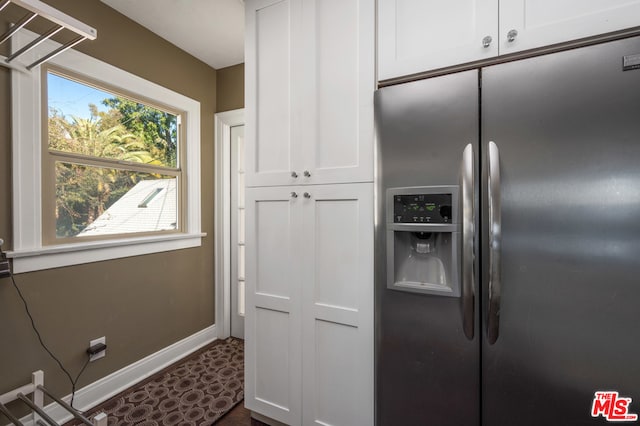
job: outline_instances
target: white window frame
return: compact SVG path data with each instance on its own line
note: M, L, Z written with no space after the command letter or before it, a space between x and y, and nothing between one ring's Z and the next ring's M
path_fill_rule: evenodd
M13 172L13 250L7 254L13 258L13 273L19 273L126 257L201 246L201 239L207 235L201 232L200 137L200 103L192 99L77 51L70 49L48 61L53 64L98 81L102 81L145 99L168 105L185 112L182 124L185 128L186 152L184 168L187 183L185 225L183 232L163 235L126 237L108 240L82 242L54 245L43 245L42 232L42 167L42 118L41 71L38 67L28 73L12 70L12 138ZM22 46L37 36L27 31L21 31L11 40ZM21 57L27 64L37 59L36 53L28 52ZM55 49L59 44L52 41L43 42L44 49Z

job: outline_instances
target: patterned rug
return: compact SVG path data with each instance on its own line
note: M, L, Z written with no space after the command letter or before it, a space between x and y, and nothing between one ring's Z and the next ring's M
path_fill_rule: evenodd
M108 417L108 425L138 425L142 426L169 425L211 425L244 398L244 346L242 340L230 338L216 341L186 358L159 372L124 392L87 411L87 417L100 412L105 412ZM67 422L67 426L80 424L77 422Z

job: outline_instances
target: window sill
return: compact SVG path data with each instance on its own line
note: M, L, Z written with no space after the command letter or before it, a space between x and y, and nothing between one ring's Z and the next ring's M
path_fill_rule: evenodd
M207 233L195 233L193 234L175 234L158 236L130 238L104 241L97 241L50 246L34 249L17 250L8 252L7 256L13 259L13 273L21 273L114 259L163 252L201 246L201 240Z

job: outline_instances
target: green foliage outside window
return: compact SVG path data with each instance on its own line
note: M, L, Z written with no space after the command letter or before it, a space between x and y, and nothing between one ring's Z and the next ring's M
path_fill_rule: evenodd
M177 163L177 116L121 97L114 97L103 101L104 105L112 108L111 111L118 111L119 115L119 121L127 130L143 139L145 146L151 155L165 166L176 167Z

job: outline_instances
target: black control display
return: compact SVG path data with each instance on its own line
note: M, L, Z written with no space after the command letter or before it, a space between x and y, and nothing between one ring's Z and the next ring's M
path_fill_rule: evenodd
M394 195L394 223L417 223L421 224L432 223L452 223L452 194L408 194L406 195Z

